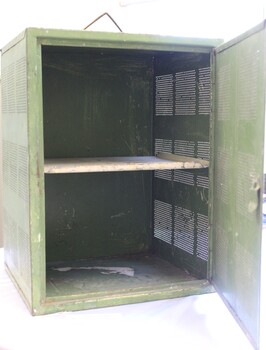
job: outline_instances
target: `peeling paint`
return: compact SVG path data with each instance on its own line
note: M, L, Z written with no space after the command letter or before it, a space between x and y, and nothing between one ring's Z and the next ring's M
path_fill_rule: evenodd
M111 274L116 274L125 275L129 277L134 277L134 269L129 267L110 267L94 266L91 266L87 267L70 267L52 268L52 270L53 270L61 272L67 272L73 270L100 270L100 273L104 275Z

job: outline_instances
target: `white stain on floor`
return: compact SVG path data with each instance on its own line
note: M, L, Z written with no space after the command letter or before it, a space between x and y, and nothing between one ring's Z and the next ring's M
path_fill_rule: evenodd
M73 270L99 270L101 274L107 275L108 274L116 274L125 275L129 277L134 277L134 269L129 267L112 267L94 266L90 266L88 267L68 267L52 268L53 270L61 272L65 272Z

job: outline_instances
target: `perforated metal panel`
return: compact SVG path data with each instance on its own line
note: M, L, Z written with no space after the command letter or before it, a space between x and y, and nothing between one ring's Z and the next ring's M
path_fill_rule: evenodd
M181 116L196 115L196 72L197 71L193 70L186 71L175 73L175 116Z
M216 187L217 195L219 195L219 200L220 200L227 204L229 201L230 192L229 191L229 180L228 182L230 171L230 151L227 149L220 147L219 147L216 154L217 160L219 163L219 171L216 172L217 183Z
M217 93L217 100L216 98L217 108L218 112L217 117L219 120L228 120L230 117L230 90L231 82L232 66L232 62L229 61L224 64L219 68L220 72L219 73L223 78L218 80Z
M29 193L28 170L28 157L27 148L24 146L18 145L12 142L7 141L3 141L3 155L4 153L3 162L3 183L7 186L16 194L27 203L29 202Z
M11 114L16 113L26 113L27 109L27 98L26 94L27 90L27 83L25 75L26 67L26 57L21 57L16 62L10 63L7 67L3 68L2 73L3 88L2 91L2 112Z
M206 141L198 141L197 144L197 157L200 158L208 160L210 159L210 142Z
M174 181L184 184L188 185L193 186L195 185L194 176L194 174L190 172L181 170L175 170L174 173Z
M155 200L154 205L154 237L155 237L169 244L172 244L172 205L158 200Z
M168 139L155 139L155 154L159 153L160 152L168 152L172 153L172 140Z
M175 140L174 143L174 152L177 156L178 155L194 157L195 155L195 143L194 141L182 140Z
M172 150L173 144L172 140L166 139L155 139L155 154L157 154L160 152L165 152L172 153ZM170 181L172 180L173 172L172 170L154 170L156 171L154 173L155 177L163 179Z
M172 257L162 256L173 261L184 268L196 274L203 276L207 274L208 248L208 219L207 210L209 182L208 171L182 170L172 171L155 171L155 195L154 206L155 210L154 227L154 237L164 244L172 249ZM155 80L156 84L155 101L155 154L161 151L173 153L180 156L195 157L209 160L210 154L210 145L208 137L208 123L210 111L210 66L199 66L197 61L192 69L181 70L180 66L176 66L176 72L172 71L175 67L171 67L171 74L159 75ZM166 229L159 231L159 223L166 225L162 220L164 216L167 207L167 225L168 229L166 235ZM163 103L160 94L164 90L164 100L170 105ZM174 115L168 111L173 102L174 108ZM159 103L162 109L159 115L158 110ZM160 81L160 92L158 86L158 81ZM165 235L157 233L163 231ZM157 204L163 202L164 206ZM165 114L162 110L165 106ZM160 252L164 249L158 248ZM166 97L169 92L169 98Z
M177 207L176 206L175 211L174 240L174 245L190 254L194 254L194 240L195 218L195 214L190 210L181 207Z
M197 185L198 187L202 187L208 189L209 187L209 177L207 176L197 175L197 180L196 178Z
M197 244L196 253L198 257L206 261L208 261L208 228L209 224L208 220L208 216L198 213L197 214Z
M216 250L215 257L216 266L215 267L217 276L219 276L219 282L220 288L221 288L228 291L230 289L227 285L228 275L230 271L228 271L229 246L229 240L228 235L227 235L225 230L223 229L219 223L216 223L216 227L215 246Z
M195 141L179 140L174 140L174 154L182 156L195 157L195 153L196 145ZM179 182L188 185L193 186L195 185L194 178L194 174L188 171L178 170L174 170L174 180L175 182Z
M257 118L257 105L260 101L259 86L257 83L259 78L260 71L259 70L260 54L261 56L260 50L252 50L244 52L246 54L239 56L238 69L239 84L242 88L238 90L238 97L239 102L238 109L239 110L238 117L241 120L253 120ZM250 82L247 84L247 80Z
M259 333L259 298L261 226L262 219L261 206L261 194L263 174L263 143L264 139L265 97L265 32L264 26L257 28L226 47L221 47L216 54L215 84L216 108L215 106L213 173L212 179L214 196L212 201L213 209L212 223L213 251L213 281L217 289L236 314L243 326L250 335L256 347L258 343Z
M244 217L252 220L253 215L249 207L250 203L250 189L254 186L256 179L255 159L255 155L245 153L241 152L238 152L237 157L237 165L239 172L237 183L236 196L236 204L237 212ZM247 169L247 164L249 164L248 170Z
M171 74L166 74L168 75L157 76L155 81L156 87L156 93L155 114L157 116L172 116L173 114L173 75Z
M200 115L210 115L210 67L204 67L191 70L180 71L174 74L169 74L156 76L155 80L156 92L155 96L156 100L155 105L155 116L173 116L173 112L175 116L192 116L197 114Z
M199 81L198 85L199 91L199 115L209 115L210 113L210 98L211 84L210 67L199 68Z
M3 226L5 241L5 261L12 275L13 275L29 304L31 303L31 265L30 242L29 215L29 163L28 140L27 113L27 77L26 54L25 41L21 42L2 55L2 112L3 146Z

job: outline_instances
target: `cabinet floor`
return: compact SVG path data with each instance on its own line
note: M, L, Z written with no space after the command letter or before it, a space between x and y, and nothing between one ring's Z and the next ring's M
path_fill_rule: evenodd
M47 297L74 295L86 293L103 293L109 294L113 292L160 288L167 286L175 285L181 282L192 281L197 279L181 269L174 266L168 262L153 255L139 255L133 255L99 259L99 258L70 262L50 264L47 270L47 274L46 293Z

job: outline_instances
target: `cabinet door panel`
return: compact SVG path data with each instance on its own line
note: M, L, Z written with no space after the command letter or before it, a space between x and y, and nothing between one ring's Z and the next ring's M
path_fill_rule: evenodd
M264 133L265 101L265 22L249 32L235 40L216 49L214 53L213 79L213 92L214 100L212 124L212 139L213 143L212 162L212 178L211 221L213 258L212 263L212 280L218 291L239 320L244 329L248 332L254 344L257 344L259 339L260 279L262 212Z

